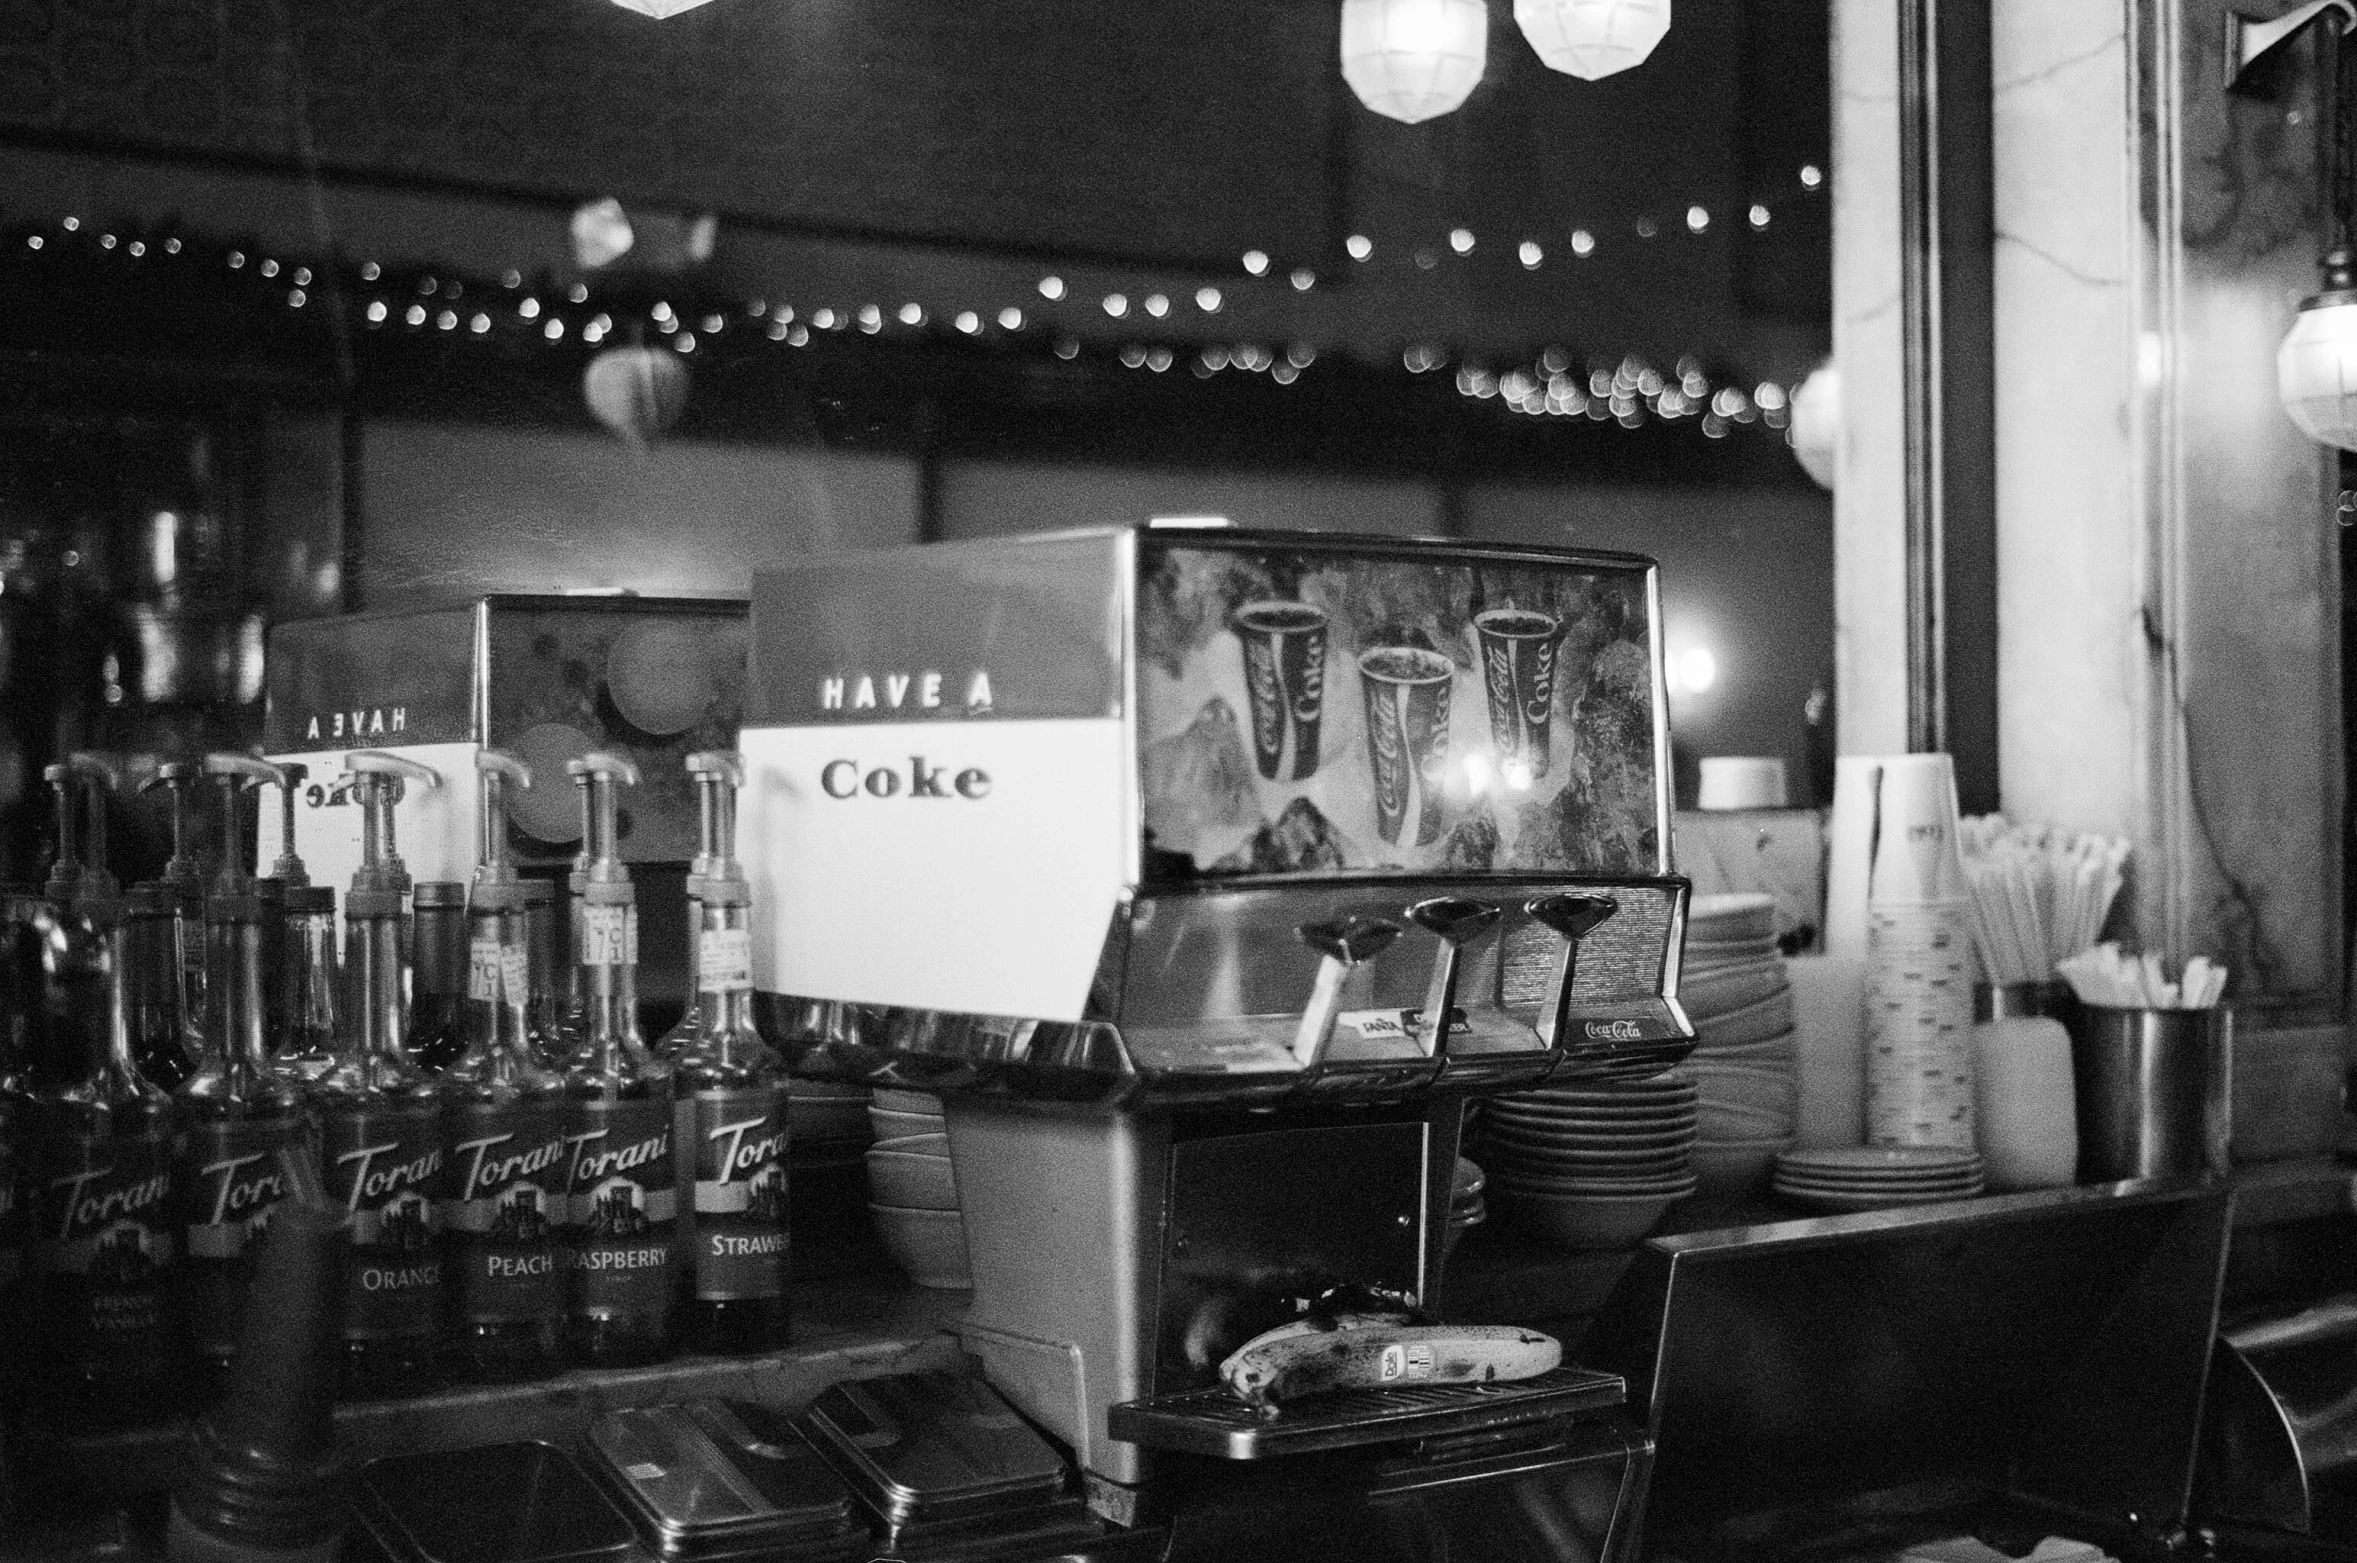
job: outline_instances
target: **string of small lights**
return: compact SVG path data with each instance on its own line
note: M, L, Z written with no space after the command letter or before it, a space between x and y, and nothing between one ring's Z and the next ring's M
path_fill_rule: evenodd
M644 341L681 354L802 349L822 337L919 337L999 351L1044 349L1066 363L1090 355L1157 376L1181 367L1203 381L1233 370L1293 386L1321 359L1313 342L1198 344L1142 339L1118 345L1084 342L1035 305L942 310L918 302L804 305L765 298L722 299L675 278L676 302L643 275L606 283L530 278L512 268L493 278L338 258L291 259L240 242L94 226L72 215L0 231L0 265L57 273L114 269L106 280L120 286L134 271L196 273L246 306L283 311L287 318L329 316L313 329L344 328L357 336L440 338L516 351L528 347L578 352ZM1713 440L1747 427L1786 431L1791 390L1771 381L1748 386L1712 376L1698 356L1684 355L1667 371L1631 355L1574 357L1564 346L1549 346L1528 362L1495 367L1441 345L1416 343L1401 352L1401 370L1416 377L1454 366L1458 394L1521 415L1610 422L1626 428L1693 417ZM1283 267L1263 250L1240 257L1246 282L1308 291L1318 280L1310 267ZM1097 305L1111 319L1168 320L1177 308L1168 294L1152 291L1135 300L1110 292ZM1053 273L1040 276L1035 290L1048 305L1078 303L1073 287ZM1218 314L1230 301L1222 287L1205 283L1191 300L1200 314ZM1482 248L1462 227L1447 236L1447 253L1462 261ZM1585 229L1574 229L1568 247L1576 259L1594 254L1599 242ZM1373 241L1352 234L1345 247L1357 264L1375 260ZM1408 247L1407 263L1425 269L1439 263L1436 247ZM1516 263L1533 268L1544 259L1539 241L1524 239ZM1709 214L1696 205L1683 226L1692 235L1707 230ZM1806 167L1799 182L1812 190L1824 182L1820 169Z

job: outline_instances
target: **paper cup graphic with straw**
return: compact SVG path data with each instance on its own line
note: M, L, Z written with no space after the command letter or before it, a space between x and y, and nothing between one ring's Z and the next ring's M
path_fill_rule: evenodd
M1455 668L1448 656L1416 647L1384 647L1362 652L1358 659L1366 705L1368 742L1374 779L1378 834L1388 843L1427 844L1438 838L1442 824L1438 798L1449 750L1449 706Z
M1497 761L1503 775L1524 784L1548 771L1558 651L1566 626L1554 614L1503 606L1476 614L1473 620L1482 658L1485 693Z
M1244 603L1231 615L1231 625L1242 647L1255 759L1261 777L1271 780L1305 780L1314 774L1318 763L1328 631L1328 615L1313 605L1285 599Z

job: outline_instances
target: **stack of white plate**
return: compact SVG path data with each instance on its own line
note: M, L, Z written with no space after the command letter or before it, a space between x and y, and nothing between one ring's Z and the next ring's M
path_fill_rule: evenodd
M1695 1140L1696 1087L1691 1081L1663 1075L1649 1080L1547 1089L1497 1097L1482 1107L1479 1159L1488 1174L1488 1197L1515 1223L1572 1248L1590 1249L1626 1246L1650 1231L1674 1203L1694 1190L1690 1156Z
M1864 1146L1790 1150L1777 1157L1774 1184L1776 1193L1799 1204L1830 1212L1851 1212L1975 1197L1984 1190L1983 1160L1973 1151L1944 1147Z
M1793 999L1774 933L1775 901L1764 893L1696 896L1690 909L1678 992L1697 1030L1697 1050L1679 1070L1698 1084L1698 1134L1693 1167L1707 1196L1734 1201L1758 1195L1767 1186L1776 1155L1793 1145L1798 1105Z

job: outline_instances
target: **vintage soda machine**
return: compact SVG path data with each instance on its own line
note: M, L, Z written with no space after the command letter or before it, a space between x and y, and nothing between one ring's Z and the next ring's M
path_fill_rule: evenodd
M741 854L753 882L756 1016L798 1072L943 1092L975 1284L962 1338L1000 1392L1072 1451L1100 1514L1172 1527L1173 1555L1347 1555L1412 1522L1479 1557L1617 1555L1627 1544L1647 1465L1644 1438L1618 1416L1620 1380L1569 1364L1508 1382L1361 1387L1256 1407L1222 1383L1221 1362L1262 1333L1343 1311L1448 1322L1442 1240L1463 1111L1470 1099L1551 1081L1658 1073L1692 1047L1676 989L1687 886L1668 872L1668 773L1658 581L1651 561L1612 553L1301 534L1105 529L814 558L755 576L744 726Z

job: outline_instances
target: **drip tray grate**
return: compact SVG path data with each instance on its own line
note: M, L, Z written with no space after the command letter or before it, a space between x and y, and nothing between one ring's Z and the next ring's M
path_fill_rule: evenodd
M1147 1447L1228 1459L1247 1460L1462 1434L1620 1405L1626 1396L1624 1382L1618 1375L1565 1366L1536 1377L1517 1381L1345 1392L1322 1395L1265 1413L1219 1388L1189 1391L1109 1407L1110 1436Z

